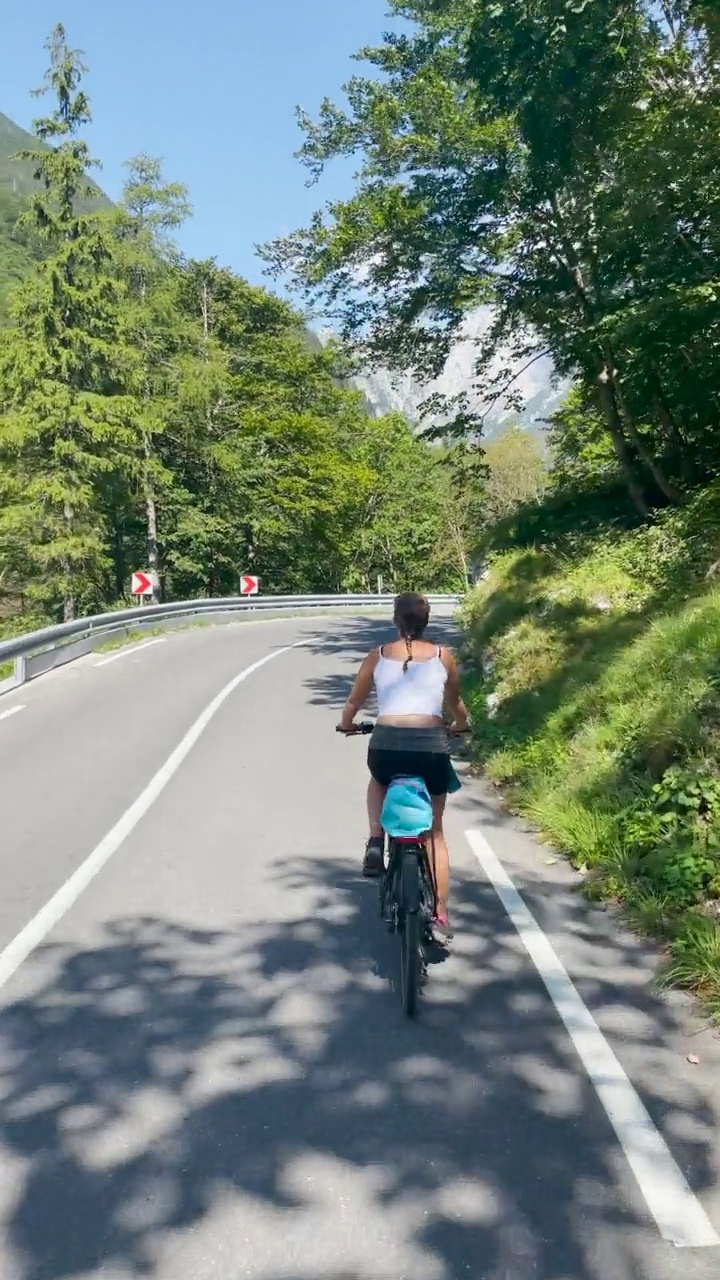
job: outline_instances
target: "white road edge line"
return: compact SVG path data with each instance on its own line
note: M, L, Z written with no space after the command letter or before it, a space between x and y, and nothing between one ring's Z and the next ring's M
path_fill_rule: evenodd
M271 661L309 642L304 640L271 652L236 675L215 697L195 721L180 742L141 793L81 865L37 914L0 954L0 989L74 904L148 811L170 781L221 706L244 680Z
M0 713L0 722L25 709L25 704L20 704Z
M552 946L484 836L478 829L465 831L466 838L481 867L499 898L537 970L562 1020L612 1125L641 1192L663 1238L680 1249L720 1246L720 1237L693 1192L620 1063L582 999Z
M122 649L118 652L98 661L93 664L96 667L101 667L137 652L152 645L165 642L166 637L159 637L147 640Z

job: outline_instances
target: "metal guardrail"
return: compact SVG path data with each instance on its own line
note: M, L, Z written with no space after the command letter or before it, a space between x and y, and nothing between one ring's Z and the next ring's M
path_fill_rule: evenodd
M223 597L138 607L107 613L56 625L0 642L0 664L14 661L14 674L0 684L0 695L48 671L85 655L109 639L158 627L168 628L188 620L229 618L247 613L297 613L341 609L389 607L393 598L390 594L372 595L358 594L340 595ZM454 607L460 602L460 595L433 594L428 596L431 607Z

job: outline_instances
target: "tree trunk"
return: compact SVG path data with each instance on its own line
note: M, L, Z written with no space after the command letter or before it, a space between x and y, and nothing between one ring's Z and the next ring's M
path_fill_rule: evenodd
M683 501L683 494L673 483L666 478L662 469L645 444L638 430L633 416L630 412L625 402L621 385L617 376L617 372L613 369L611 375L618 407L620 411L630 438L639 458L650 473L661 492L671 502L676 504Z
M149 438L146 434L144 441L145 467L145 497L146 519L146 544L148 571L153 584L153 593L151 599L153 604L159 603L160 597L160 592L157 509L150 477L151 446Z
M125 594L127 573L123 541L121 532L120 515L116 509L113 516L112 524L113 530L113 544L112 557L116 599L121 600Z
M158 603L160 598L159 579L159 561L157 535L157 511L154 497L148 492L145 499L146 509L147 531L147 549L148 571L153 583L152 603Z
M463 583L467 586L469 577L469 570L463 534L458 522L451 517L450 524L450 530L451 538L455 546L459 563L463 577Z
M619 414L609 370L604 363L596 379L597 396L600 408L613 443L614 449L625 478L629 494L638 512L644 519L649 513L642 489L635 478L631 454L624 434L622 422Z
M64 585L63 618L65 622L75 621L76 616L76 599L73 587L73 578L71 560L66 556L63 560ZM64 502L64 520L68 539L72 533L74 513L72 506L68 502Z
M246 549L246 557L247 569L241 569L241 573L246 572L252 574L256 574L257 548L255 534L255 530L252 524L247 524L245 529Z
M661 492L672 502L682 502L683 495L666 477L640 437L634 419L625 402L611 346L607 342L602 349L604 367L600 375L610 388L610 396L601 390L601 401L606 422L610 431L617 456L628 479L628 487L633 501L640 512L647 515L647 508L639 486L631 480L622 455L628 452L622 425L623 421L638 456L653 477ZM565 259L565 267L574 286L586 323L593 326L596 322L598 309L603 314L598 298L592 298L586 284L582 263L570 237L564 229L564 218L557 197L553 195L551 202ZM620 426L619 437L616 429Z
M640 459L649 471L663 495L671 502L675 504L681 503L684 498L682 491L665 477L663 470L646 447L639 433L632 417L627 420L627 429L634 447Z
M680 450L684 447L685 441L673 417L670 409L661 390L653 392L653 406L659 422L668 441L674 448Z

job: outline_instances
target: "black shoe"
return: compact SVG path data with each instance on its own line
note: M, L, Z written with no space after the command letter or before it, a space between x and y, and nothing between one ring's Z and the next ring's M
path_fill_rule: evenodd
M364 856L362 869L364 877L373 878L377 878L383 875L385 869L384 862L384 841L380 838L370 838L367 843Z

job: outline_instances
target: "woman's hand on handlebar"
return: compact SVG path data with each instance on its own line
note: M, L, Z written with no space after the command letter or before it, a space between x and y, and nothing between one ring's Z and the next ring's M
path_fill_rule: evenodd
M366 735L371 733L375 727L372 722L353 723L348 726L342 724L342 722L336 725L336 732L340 733L346 736Z
M457 721L453 721L448 729L448 733L452 736L461 736L470 732L470 726L467 721L458 723Z

